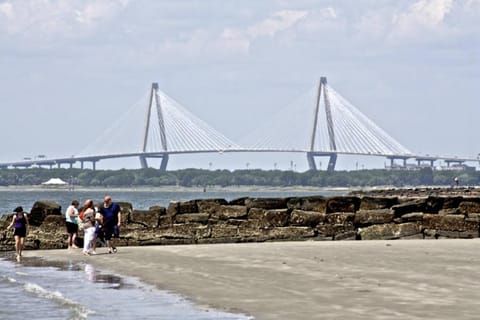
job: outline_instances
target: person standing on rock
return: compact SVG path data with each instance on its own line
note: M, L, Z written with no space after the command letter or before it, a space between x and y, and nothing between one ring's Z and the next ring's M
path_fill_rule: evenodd
M76 244L76 240L78 232L78 222L77 220L79 216L78 205L79 207L79 201L77 200L73 200L70 205L67 209L65 214L66 222L66 227L68 235L67 245L69 250L70 249L79 248Z
M114 239L119 237L120 228L121 224L121 210L120 206L116 203L112 202L111 196L105 196L103 205L99 209L100 214L103 216L103 227L104 235L107 245L108 249L108 253L116 253L117 249L114 245Z
M20 206L14 209L15 214L14 215L12 221L8 227L7 225L7 230L14 226L15 250L16 248L16 260L20 262L24 245L24 240L27 234L29 224L27 216L24 212L22 207Z

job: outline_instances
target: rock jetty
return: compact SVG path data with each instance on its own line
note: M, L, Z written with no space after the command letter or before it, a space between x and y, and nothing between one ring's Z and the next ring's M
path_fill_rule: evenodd
M252 242L295 240L343 240L473 238L479 237L480 215L480 191L472 188L420 188L418 189L392 189L363 192L353 192L349 195L332 197L314 196L283 198L242 198L229 201L222 199L202 199L169 203L168 207L155 206L147 210L135 210L129 202L118 202L122 209L122 228L118 246L131 246ZM26 249L55 249L66 248L66 236L64 216L60 205L51 201L37 201L33 206L29 215L31 226L30 231L26 239ZM0 249L5 250L13 250L14 244L12 232L3 232L0 241ZM4 231L11 219L11 215L3 215L0 220L0 229ZM82 233L78 235L81 241Z

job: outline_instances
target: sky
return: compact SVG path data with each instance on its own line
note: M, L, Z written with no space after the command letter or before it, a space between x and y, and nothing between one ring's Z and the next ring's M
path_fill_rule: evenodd
M103 132L116 119L148 92L152 82L158 82L161 89L194 114L231 139L238 140L262 124L262 121L315 85L321 76L327 76L331 86L406 148L417 154L431 154L476 157L480 151L478 123L480 118L480 0L294 0L243 0L185 0L173 1L151 0L0 0L0 137L0 162L19 160L44 154L47 158L75 155ZM168 168L172 170L190 167L218 169L239 169L250 168L307 170L305 155L268 154L172 155ZM339 160L339 166L347 170L385 164L385 159L350 158ZM138 159L98 162L97 168L139 167ZM130 124L140 129L145 123ZM137 142L121 141L132 146Z

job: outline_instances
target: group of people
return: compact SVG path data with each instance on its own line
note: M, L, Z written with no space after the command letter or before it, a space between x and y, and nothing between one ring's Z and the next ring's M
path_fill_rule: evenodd
M111 196L106 195L102 204L96 207L91 199L86 200L79 211L79 200L73 200L65 213L66 223L66 227L68 235L67 245L69 249L79 248L76 244L80 224L83 224L84 238L83 250L82 251L84 255L88 255L96 254L96 246L97 238L106 240L107 253L116 253L117 250L114 243L114 239L119 237L121 222L121 207L116 203L112 202ZM17 261L21 261L24 243L28 231L29 225L28 218L22 207L18 206L13 210L14 214L11 223L7 226L7 230L13 227L14 231L16 258Z
M95 207L92 199L86 200L79 211L79 200L73 200L71 204L67 209L65 214L66 222L66 227L68 235L67 245L69 249L79 248L76 244L76 240L79 230L79 224L83 225L84 239L82 254L89 256L96 253L96 244L98 238L106 240L107 253L116 253L117 250L114 244L114 239L119 237L121 222L121 209L119 205L113 202L111 196L106 195L104 199L103 204Z

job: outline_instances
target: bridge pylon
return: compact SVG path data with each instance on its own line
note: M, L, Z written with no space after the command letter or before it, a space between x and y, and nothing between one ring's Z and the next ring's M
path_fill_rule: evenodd
M147 148L152 110L154 106L157 114L158 123L160 134L161 145L162 151L165 151L165 153L160 153L154 156L150 155L149 157L161 158L160 170L165 172L167 167L169 156L167 150L167 140L163 114L161 102L158 92L158 83L152 83L147 110L146 119L146 123L144 133L142 152L146 152ZM139 156L140 163L142 168L148 168L147 157L148 156L142 155Z
M327 168L327 171L334 171L336 163L337 157L336 148L335 134L332 116L330 100L328 92L327 83L327 77L321 77L319 83L316 99L315 110L312 129L311 135L310 146L310 150L307 154L307 159L310 170L317 170L317 167L315 163L315 156L328 156L329 160ZM315 143L316 135L318 124L318 119L320 110L320 106L322 95L322 91L324 102L328 136L329 140L329 144L331 152L315 152Z

